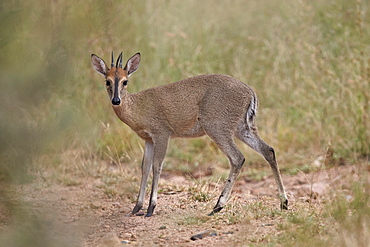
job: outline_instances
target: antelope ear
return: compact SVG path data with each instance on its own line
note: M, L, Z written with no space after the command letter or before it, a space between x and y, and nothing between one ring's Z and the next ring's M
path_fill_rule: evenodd
M103 59L94 54L92 54L91 57L92 64L95 70L101 74L105 76L106 76L108 69L107 65L106 64Z
M138 69L140 63L141 57L140 53L137 53L129 59L126 64L124 68L124 69L127 73L128 77L129 76L133 73Z

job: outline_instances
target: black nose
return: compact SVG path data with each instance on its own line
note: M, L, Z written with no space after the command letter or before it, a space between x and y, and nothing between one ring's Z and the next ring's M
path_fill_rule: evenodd
M115 105L119 105L120 103L120 99L118 98L113 98L112 100L112 104Z

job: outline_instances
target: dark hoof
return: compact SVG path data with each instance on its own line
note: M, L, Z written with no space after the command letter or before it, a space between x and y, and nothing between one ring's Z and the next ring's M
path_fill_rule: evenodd
M281 202L281 206L280 204L281 210L288 210L288 200L283 201L285 202Z
M144 216L147 217L151 217L153 215L155 207L157 206L155 205L149 205L147 212L148 213Z
M215 207L212 211L212 212L208 214L208 216L212 216L216 213L220 212L221 211L223 207Z
M143 217L151 217L153 214L152 213L148 213Z
M132 211L133 212L130 214L135 215L142 209L142 206L138 205L136 205Z

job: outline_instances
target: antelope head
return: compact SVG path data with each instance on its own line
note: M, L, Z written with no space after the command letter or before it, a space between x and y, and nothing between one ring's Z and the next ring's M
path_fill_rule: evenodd
M114 65L114 57L112 51L111 64L111 68L109 69L104 60L94 54L91 55L91 59L93 66L97 72L101 74L105 77L106 87L109 96L113 106L119 106L121 103L122 96L126 93L127 89L128 79L131 75L133 73L138 69L140 61L140 53L137 53L128 60L124 68L122 68L122 51L117 59Z

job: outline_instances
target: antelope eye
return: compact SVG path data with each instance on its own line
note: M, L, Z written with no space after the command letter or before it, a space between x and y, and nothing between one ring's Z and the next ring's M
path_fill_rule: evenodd
M126 86L128 82L128 80L124 80L126 81L123 81L123 86Z
M110 86L111 85L110 81L106 80L106 86Z

